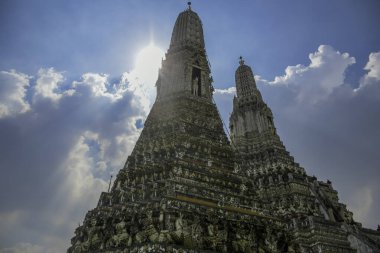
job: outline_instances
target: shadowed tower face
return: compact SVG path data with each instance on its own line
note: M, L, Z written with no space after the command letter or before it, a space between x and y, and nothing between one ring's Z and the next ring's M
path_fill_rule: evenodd
M246 253L267 252L353 252L347 239L348 230L353 222L351 213L338 201L337 193L329 183L324 183L306 175L305 170L298 165L285 149L276 132L271 111L263 101L250 67L241 60L235 75L237 90L230 122L232 147L223 129L223 124L212 98L212 79L206 53L201 19L189 8L178 15L173 31L170 46L162 63L157 82L157 98L144 124L144 128L131 154L117 176L110 191L102 193L96 207L88 212L82 224L75 231L68 253L101 252L129 253L146 252L180 252L187 253L216 252L242 252ZM357 243L365 237L352 233Z
M157 88L157 97L158 99L173 95L178 95L180 94L189 95L189 94L207 99L211 102L212 91L213 91L209 65L206 54L203 33L202 23L198 15L190 8L179 14L174 27L171 40L170 47L166 55L166 59L162 63L162 67L159 73L159 77L156 84Z

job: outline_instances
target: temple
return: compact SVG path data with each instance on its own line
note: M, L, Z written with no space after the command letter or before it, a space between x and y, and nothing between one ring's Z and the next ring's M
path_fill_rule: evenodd
M271 110L264 101L256 85L252 70L241 57L235 75L237 93L233 101L233 109L229 124L231 135L229 139L225 132L222 120L214 103L211 71L206 52L201 19L188 5L188 9L179 14L173 30L170 45L159 71L156 100L147 118L140 136L131 154L117 176L110 191L102 193L96 207L87 213L83 223L75 231L68 253L101 252L135 253L140 252L180 252L184 253L223 252L261 253L266 252L380 252L380 232L362 227L360 223L354 221L352 213L339 201L337 192L330 182L319 181L314 177L308 176L304 168L294 161L277 134Z

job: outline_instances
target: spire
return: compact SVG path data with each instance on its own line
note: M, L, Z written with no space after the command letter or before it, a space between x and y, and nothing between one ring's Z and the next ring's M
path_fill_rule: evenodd
M244 65L244 61L242 56L240 56L239 59L240 59L239 62L240 66Z
M171 41L170 46L170 50L181 48L186 46L190 46L196 48L204 49L205 46L204 41L202 23L197 13L191 9L191 2L188 2L188 9L179 14L173 29Z
M172 34L171 43L166 55L166 59L162 62L162 66L159 73L159 77L156 84L157 90L157 99L163 99L174 94L184 94L190 96L202 97L211 100L213 90L211 72L206 53L203 32L202 23L197 13L191 9L191 2L188 2L188 8L179 14L175 23Z
M237 69L235 74L237 97L234 98L233 109L230 119L231 140L234 144L236 149L240 150L242 152L253 154L259 154L265 156L265 153L272 152L272 150L277 150L280 157L272 155L271 157L272 161L282 158L286 160L293 161L286 153L287 152L276 132L276 131L273 121L273 116L270 109L263 100L260 92L257 87L251 67L245 64L243 59L240 55L240 64ZM252 149L253 145L257 148Z
M250 66L245 65L245 61L244 61L242 56L240 56L239 59L239 64L240 64L235 73L235 78L237 93L237 97L239 98L252 96L255 93L260 93L257 89L256 84L252 70Z

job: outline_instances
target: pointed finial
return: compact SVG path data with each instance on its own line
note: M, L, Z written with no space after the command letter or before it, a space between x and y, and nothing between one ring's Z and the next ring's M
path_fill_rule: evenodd
M108 192L110 192L111 184L112 179L113 175L111 173L110 178L108 190Z
M191 2L186 3L188 4L188 9L191 10Z
M244 65L244 61L242 56L239 57L240 61L239 60L240 65Z

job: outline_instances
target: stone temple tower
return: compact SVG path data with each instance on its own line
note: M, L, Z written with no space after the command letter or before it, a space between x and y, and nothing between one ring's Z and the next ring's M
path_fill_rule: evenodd
M287 231L293 234L293 240L298 244L300 252L351 252L350 248L360 249L358 252L373 252L369 249L378 250L379 237L374 241L378 242L371 246L371 240L369 234L363 235L371 230L357 230L358 224L353 221L352 214L345 205L339 202L337 191L333 189L331 182L325 183L307 175L304 168L300 167L286 149L276 131L274 124L273 115L270 109L263 100L260 92L257 87L251 67L247 66L241 56L239 66L235 72L236 94L233 100L233 111L230 117L231 144L234 150L235 166L239 174L246 175L250 182L255 185L255 191L262 204L278 217L282 217L288 221ZM375 234L380 235L379 232L371 231Z
M138 140L131 154L118 174L110 191L102 193L96 207L87 213L83 223L75 231L68 253L95 252L135 253L140 252L240 252L244 253L269 252L379 252L380 235L378 231L363 228L352 219L352 213L347 210L344 204L339 203L337 195L330 182L325 183L307 175L304 169L298 165L286 150L276 132L271 111L264 102L258 89L251 69L242 59L236 73L237 96L233 100L234 109L230 119L231 139L227 137L223 129L223 124L212 98L213 90L211 73L206 54L202 23L198 15L190 7L178 15L173 31L170 46L163 61L156 84L157 97Z
M252 162L260 160L261 158L270 161L281 159L280 154L284 155L283 158L289 158L284 146L277 135L273 120L273 116L270 109L263 100L260 92L257 88L253 73L251 68L244 64L244 60L240 56L240 65L237 69L235 74L236 88L237 96L234 97L233 104L233 111L230 118L230 122L231 140L235 146L239 153L246 154L245 158L253 157Z

